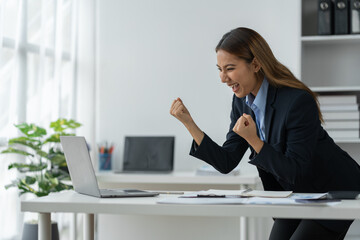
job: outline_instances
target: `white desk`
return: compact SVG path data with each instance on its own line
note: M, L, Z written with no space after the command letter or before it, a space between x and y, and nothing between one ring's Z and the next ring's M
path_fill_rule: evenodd
M261 189L261 181L257 174L243 174L236 176L197 176L194 171L179 171L170 173L160 174L150 173L146 174L130 173L116 173L103 171L96 173L100 188L131 188L147 190L182 191L196 191L210 189L224 189L235 190L245 188ZM100 214L97 219L97 232L98 236L105 239L111 236L125 233L109 226L115 222L125 222L127 231L131 235L130 228L134 227L141 228L145 227L148 228L154 227L160 232L163 227L168 229L177 224L164 217L159 216L156 220L156 225L152 220L150 224L143 217L139 217L134 221L135 216L129 217L125 215L112 215ZM244 216L237 219L226 218L223 220L217 219L200 220L203 224L200 227L196 225L197 219L191 218L189 219L195 222L191 230L193 232L201 232L202 226L208 226L213 229L220 226L231 228L231 232L228 231L227 236L240 236L240 240L261 239L264 237L257 238L251 235L262 235L262 233L253 233L257 226L272 226L263 220L247 219ZM76 226L71 225L72 233L71 239L76 239L77 232ZM184 224L187 220L177 218L175 221L179 221L179 225ZM143 239L145 236L140 236L136 239ZM76 222L76 215L75 213L73 222ZM208 239L217 239L209 233L212 236ZM160 237L156 239L167 239Z
M60 212L85 213L84 232L84 237L86 240L94 239L94 214L104 213L109 214L143 215L162 216L183 216L234 217L238 216L257 217L299 218L324 219L360 219L360 200L346 200L335 206L296 206L274 205L189 205L167 204L157 204L156 201L170 195L161 195L157 197L145 198L130 198L102 199L79 194L72 191L51 194L48 196L29 200L21 201L21 211L39 212L39 240L45 240L50 239L51 233L50 221L52 212Z
M209 189L223 189L236 190L246 188L261 189L262 187L261 180L257 174L243 174L236 176L231 176L227 175L221 176L200 176L195 174L195 171L189 172L191 171L184 172L178 171L173 173L157 174L148 173L146 174L126 173L98 172L96 175L101 188L132 188L145 190L186 191L197 191ZM251 234L257 225L261 225L266 224L266 222L246 219L245 217L240 217L240 219L236 220L239 223L236 231L233 227L232 233L228 233L228 235L234 235L237 230L241 240L255 239ZM126 216L117 216L109 217L105 215L101 215L98 219L100 228L98 234L103 238L109 237L103 235L120 234L110 227L110 231L105 231L101 226L106 226L115 221L125 221L131 225L130 222L125 220ZM206 224L212 225L209 227L220 227L219 225L227 226L233 219L226 218L226 222L222 221L215 223L211 220ZM169 227L167 219L161 218L157 220L160 221L164 227ZM148 226L148 223L141 221L137 221L136 225L141 227ZM199 228L194 225L193 231L198 231ZM256 235L260 235L260 233L256 233ZM137 239L143 239L141 237Z

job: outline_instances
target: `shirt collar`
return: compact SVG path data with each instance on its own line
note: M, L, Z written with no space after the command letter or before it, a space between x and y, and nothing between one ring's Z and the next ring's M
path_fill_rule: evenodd
M262 83L262 84L256 96L256 97L251 93L246 96L246 104L251 107L253 104L263 113L265 113L266 101L267 97L268 87L269 84L265 76Z

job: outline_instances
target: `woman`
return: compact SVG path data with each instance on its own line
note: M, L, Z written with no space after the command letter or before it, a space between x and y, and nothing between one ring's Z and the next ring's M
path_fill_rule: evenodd
M316 95L290 72L285 66L278 62L265 40L256 31L246 28L237 28L225 34L216 47L217 60L221 81L229 86L234 93L232 105L230 130L222 147L218 145L197 126L180 98L176 99L172 104L170 113L184 124L194 139L190 154L210 164L223 173L228 173L238 165L248 147L251 149L250 164L256 165L265 190L290 190L296 192L322 192L342 190L360 190L360 167L348 154L335 144L333 140L321 126L322 117ZM343 239L352 221L324 220L307 220L275 219L269 239Z

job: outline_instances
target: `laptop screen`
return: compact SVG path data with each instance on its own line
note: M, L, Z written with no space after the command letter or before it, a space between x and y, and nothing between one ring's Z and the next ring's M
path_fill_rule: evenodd
M175 136L140 136L125 136L124 152L123 167L123 171L129 171L152 172L169 172L173 170L174 156L174 146Z

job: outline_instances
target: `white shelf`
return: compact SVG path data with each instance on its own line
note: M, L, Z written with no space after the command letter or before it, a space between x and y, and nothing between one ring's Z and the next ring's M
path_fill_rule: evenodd
M333 140L337 143L360 143L360 139L347 139L343 138L345 139L335 139Z
M360 59L360 34L328 35L318 35L317 23L318 21L318 1L310 0L301 0L301 17L302 29L300 38L301 46L301 79L305 84L309 86L311 90L321 95L355 95L360 96L360 78L358 74ZM334 141L339 144L360 144L360 138L334 138Z
M360 86L326 86L324 87L310 87L312 91L317 92L353 92L360 91ZM359 81L360 83L360 79L359 77Z
M350 35L336 35L316 36L303 36L302 35L301 40L304 45L312 45L317 44L332 43L336 44L343 43L360 43L360 34L354 34Z

